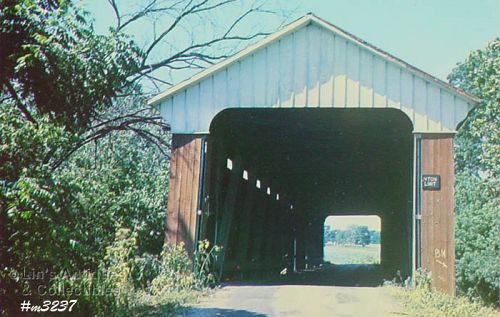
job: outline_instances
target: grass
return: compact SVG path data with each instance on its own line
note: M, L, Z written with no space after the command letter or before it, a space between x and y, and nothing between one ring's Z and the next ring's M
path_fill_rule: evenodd
M335 264L380 264L380 244L371 244L364 247L357 245L328 245L324 246L324 261L326 261Z
M156 296L152 296L146 293L137 293L135 300L134 307L130 313L131 317L140 316L173 316L182 313L187 308L199 301L199 299L207 294L208 290L202 290L198 291L192 290L191 291L165 292Z
M500 312L488 307L483 306L479 303L471 302L468 298L462 297L454 297L437 291L424 288L405 288L394 286L387 286L399 301L400 300L408 312L409 316L416 317L500 317Z

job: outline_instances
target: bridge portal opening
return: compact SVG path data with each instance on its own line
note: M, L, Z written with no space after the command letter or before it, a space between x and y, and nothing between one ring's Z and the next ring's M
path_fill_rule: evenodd
M376 215L358 216L336 216L332 215L325 218L324 226L323 251L323 259L324 263L339 265L379 265L381 258L381 221L380 217Z
M403 112L393 109L368 109L364 108L344 109L333 108L301 109L240 109L225 109L213 119L207 144L205 197L209 197L200 236L222 246L224 251L217 264L222 276L231 279L239 279L256 276L280 276L280 272L299 272L324 268L324 220L336 209L335 216L357 215L362 216L373 215L373 210L382 219L379 281L393 278L399 271L402 276L411 275L413 174L413 126ZM344 281L346 285L360 284L354 281L354 274L347 274ZM335 276L321 280L335 282Z

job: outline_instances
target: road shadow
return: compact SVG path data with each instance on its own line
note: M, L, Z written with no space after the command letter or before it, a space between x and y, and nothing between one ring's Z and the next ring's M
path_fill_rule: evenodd
M231 279L226 282L231 285L306 285L329 286L373 287L383 285L385 281L393 281L397 283L402 283L401 279L397 275L397 271L387 270L383 266L375 264L356 264L336 265L328 263L320 267L313 269L294 272L284 275L275 274L262 277L255 276L251 277Z
M181 315L178 315L178 317L184 316L187 317L213 317L211 316L226 317L267 317L267 315L250 311L245 310L233 309L207 308L193 308L188 310Z

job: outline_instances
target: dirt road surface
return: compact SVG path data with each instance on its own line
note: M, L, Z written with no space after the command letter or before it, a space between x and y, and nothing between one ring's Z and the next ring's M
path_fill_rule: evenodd
M199 317L226 316L259 317L268 316L341 317L384 317L407 316L404 309L399 304L396 299L392 297L387 289L380 287L353 287L298 285L266 285L238 286L234 285L222 287L196 305L180 316Z

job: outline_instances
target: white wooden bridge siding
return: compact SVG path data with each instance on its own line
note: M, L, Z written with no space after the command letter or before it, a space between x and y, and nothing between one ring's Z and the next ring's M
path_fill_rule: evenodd
M317 23L313 22L278 38L220 69L192 82L191 84L160 102L160 110L163 117L171 124L173 133L189 133L208 132L211 121L221 111L228 108L310 108L324 107L347 108L392 108L399 109L407 115L413 123L415 132L440 133L454 132L458 123L464 119L472 105L466 98L422 75L382 55L376 51Z

